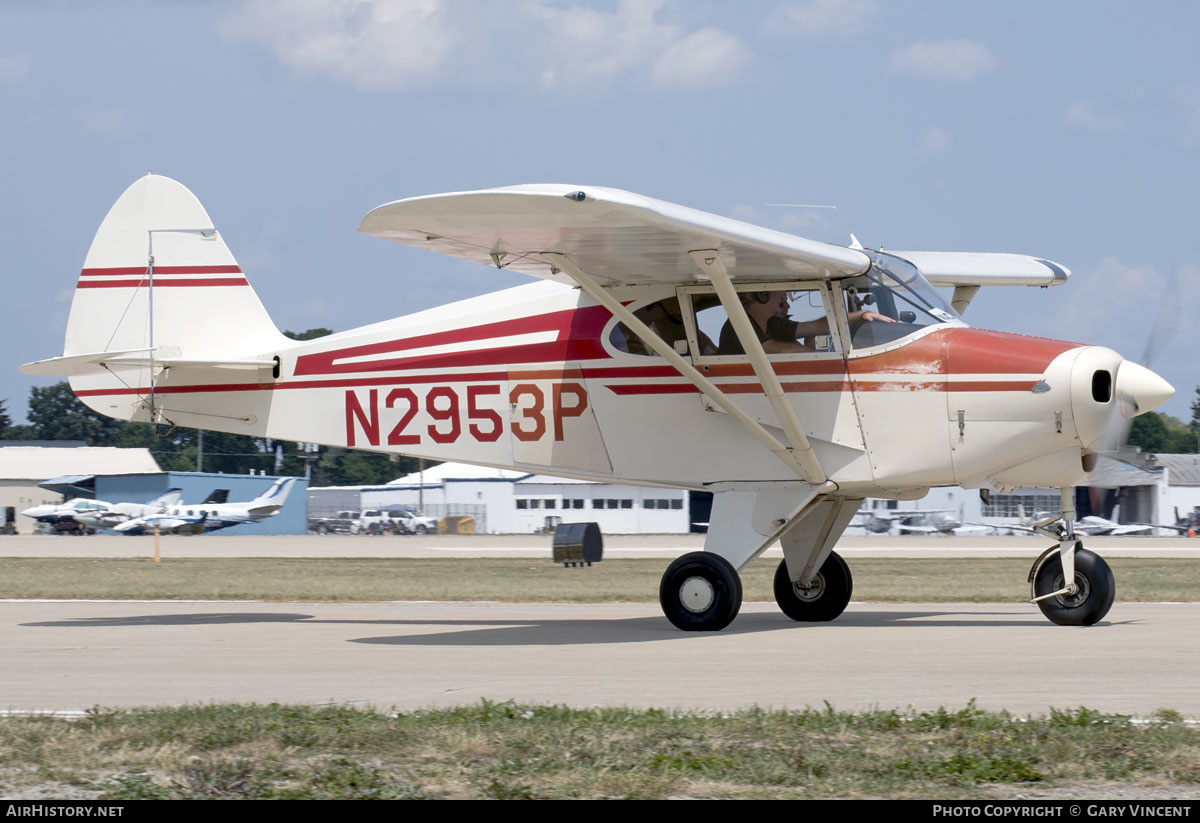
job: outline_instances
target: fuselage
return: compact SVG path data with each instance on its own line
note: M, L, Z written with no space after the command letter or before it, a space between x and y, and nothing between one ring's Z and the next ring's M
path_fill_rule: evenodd
M629 347L610 313L576 289L543 281L257 355L279 358L279 376L258 372L257 380L201 367L167 370L154 388L174 422L289 439L574 476L699 489L754 483L788 484L799 479L664 360ZM1122 361L1109 349L971 328L950 314L889 331L900 336L862 346L848 329L845 296L836 282L807 284L835 319L824 351L771 355L770 361L830 480L848 495L915 497L931 486L1067 486L1085 476L1081 456L1111 413L1112 393L1098 402L1090 396L1093 373L1107 368L1111 384ZM747 359L704 351L698 319L684 322L690 361L769 431L779 424ZM106 413L122 402L135 405L148 389L131 390L105 377L72 379L78 395ZM614 290L632 310L677 298L684 305L703 305L703 288L630 287Z

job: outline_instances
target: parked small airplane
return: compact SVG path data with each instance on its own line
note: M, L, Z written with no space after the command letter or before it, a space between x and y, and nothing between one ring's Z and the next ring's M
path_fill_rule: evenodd
M132 519L163 511L178 502L181 489L173 488L145 503L110 503L102 500L75 498L60 504L47 504L24 510L22 514L44 522L57 523L65 521L74 521L87 528L108 529Z
M1121 524L1105 518L1093 515L1089 515L1079 519L1076 530L1085 535L1152 535L1157 527L1151 524ZM1163 526L1162 528L1175 528Z
M974 535L994 533L993 527L982 524L964 523L948 509L881 509L879 510L861 510L857 515L857 524L853 520L851 525L859 525L871 534L885 534L908 535L919 534Z
M104 501L82 498L73 498L61 503L55 503L43 504L25 509L21 514L41 522L55 524L66 521L77 522L76 515L81 512L106 510L112 505Z
M1055 623L1087 626L1105 617L1116 595L1113 574L1103 559L1080 544L1073 493L1099 454L1115 449L1132 416L1154 409L1175 392L1159 375L1107 348L971 328L960 316L983 285L1049 286L1064 283L1070 272L1054 262L1025 255L887 251L826 244L616 189L545 184L409 198L375 208L358 227L366 234L536 277L540 282L304 342L281 335L196 197L173 179L148 174L126 189L101 223L77 282L62 356L22 366L25 373L67 378L80 400L106 416L582 478L714 492L705 549L676 559L662 577L658 599L669 621L685 630L721 630L737 616L743 598L739 570L777 542L785 553L774 580L780 610L796 621L832 621L850 602L853 576L833 547L865 497L917 500L935 485L1010 491L1021 486L1059 488L1062 509L1036 528L1054 544L1033 562L1031 599ZM949 303L934 286L954 288Z
M137 535L153 532L157 526L160 533L190 535L201 534L243 524L256 522L275 515L283 506L296 478L286 477L277 479L263 494L251 501L215 504L207 502L190 506L183 504L174 505L161 512L132 519L115 527L122 534Z

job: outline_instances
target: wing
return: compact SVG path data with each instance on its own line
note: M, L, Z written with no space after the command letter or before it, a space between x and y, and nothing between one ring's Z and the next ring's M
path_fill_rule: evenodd
M408 198L383 205L366 214L358 229L365 234L569 284L574 282L539 259L539 252L563 253L602 284L658 284L695 282L697 269L687 252L718 248L730 274L739 280L770 280L837 277L861 274L869 268L868 256L856 249L823 243L617 189L556 184L541 184Z
M995 286L1000 285L1047 286L1063 284L1070 277L1070 271L1061 265L1048 260L1018 254L994 253L938 252L889 252L914 264L933 286Z

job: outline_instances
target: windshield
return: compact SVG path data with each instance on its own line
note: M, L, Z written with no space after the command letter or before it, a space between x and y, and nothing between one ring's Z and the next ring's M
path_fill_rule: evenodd
M859 349L879 345L899 339L925 327L945 323L964 324L959 316L924 278L914 265L903 259L880 252L866 251L872 262L870 270L866 274L842 281L848 314L866 311L877 313L896 322L851 322L852 348Z

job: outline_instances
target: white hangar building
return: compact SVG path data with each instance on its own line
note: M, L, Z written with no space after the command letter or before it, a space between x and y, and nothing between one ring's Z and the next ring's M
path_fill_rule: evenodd
M143 448L87 447L80 441L0 441L0 507L15 509L15 526L20 533L33 533L35 521L18 515L23 509L46 503L58 503L72 496L91 497L95 494L82 487L76 487L72 481L83 483L94 482L94 476L102 474L153 473L161 470L148 450ZM59 495L38 484L53 479L67 491Z
M532 533L545 531L561 523L596 521L604 534L659 533L685 533L691 530L689 495L687 490L655 488L577 480L449 462L399 478L384 486L319 488L310 490L310 511L344 509L379 509L394 505L409 505L439 519L447 516L464 515L474 516L476 532L499 533Z

